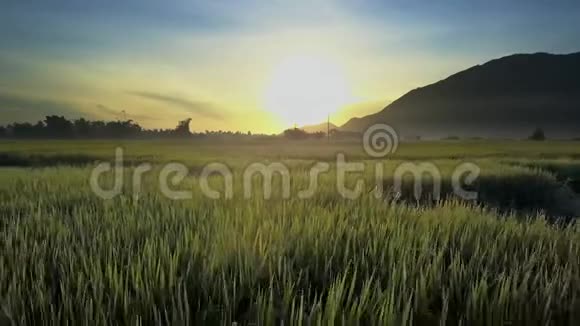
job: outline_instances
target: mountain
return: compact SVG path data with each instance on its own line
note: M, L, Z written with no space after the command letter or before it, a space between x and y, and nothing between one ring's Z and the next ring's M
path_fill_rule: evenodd
M392 103L379 112L360 118L353 118L339 129L349 131L362 131L371 125L378 123L387 123L396 129L402 137L444 137L451 136L472 137L476 136L489 137L516 137L520 138L529 136L535 128L542 128L548 137L561 138L580 137L580 53L564 55L556 55L544 53L520 54L504 57L465 70L436 83L413 90Z
M299 129L301 129L309 133L311 133L322 132L327 133L328 127L331 129L329 130L338 129L338 126L334 125L335 124L330 123L330 126L328 126L326 122L325 123L321 123L316 125L312 125L304 126Z

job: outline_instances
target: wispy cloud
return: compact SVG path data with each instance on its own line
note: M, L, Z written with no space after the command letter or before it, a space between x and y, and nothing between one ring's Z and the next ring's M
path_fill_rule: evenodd
M118 119L122 119L143 120L151 120L155 119L151 116L142 114L135 114L130 112L126 112L124 109L112 108L103 104L97 104L96 106L101 112Z
M210 118L219 120L223 120L224 118L222 114L218 112L219 108L212 103L204 101L195 101L175 96L143 91L130 91L127 93L146 99L161 102L182 108L191 113Z

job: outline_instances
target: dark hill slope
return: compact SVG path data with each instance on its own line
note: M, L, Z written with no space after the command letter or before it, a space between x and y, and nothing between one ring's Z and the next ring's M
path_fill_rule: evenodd
M391 104L378 113L361 118L352 119L342 126L341 130L361 131L370 125L381 122L391 124L403 136L445 137L450 135L463 136L506 137L524 137L530 134L535 127L542 127L549 137L580 137L580 53L565 55L557 55L538 53L512 55L470 68L431 85L413 90Z

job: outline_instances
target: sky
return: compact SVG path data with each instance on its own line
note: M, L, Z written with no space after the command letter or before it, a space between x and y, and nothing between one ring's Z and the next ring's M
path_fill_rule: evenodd
M412 89L430 84L471 66L514 53L546 52L563 54L580 51L580 0L444 0L434 1L400 0L367 1L329 0L262 1L134 0L3 0L0 5L0 125L18 121L37 121L49 114L59 114L71 119L80 117L109 120L133 119L146 128L173 128L179 119L192 118L191 131L225 130L275 133L291 126L323 122L329 115L332 122L339 125L354 117L376 112Z

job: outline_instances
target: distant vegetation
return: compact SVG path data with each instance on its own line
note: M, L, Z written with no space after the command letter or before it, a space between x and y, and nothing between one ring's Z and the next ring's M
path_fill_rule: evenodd
M69 120L62 116L51 115L46 117L43 121L39 121L34 124L26 122L22 123L13 123L6 126L0 126L0 138L29 139L96 139L151 138L197 138L223 136L247 137L251 136L262 137L269 136L261 134L254 135L248 131L247 133L226 131L207 131L200 133L191 132L189 126L192 119L186 119L178 122L177 126L173 129L145 129L133 120L115 121L93 121L82 118L75 120Z
M281 137L291 140L322 139L327 138L327 133L322 131L308 131L302 128L295 128L287 129L280 135L253 134L249 131L245 132L220 131L190 132L190 119L179 121L174 129L145 129L133 120L115 121L93 121L82 118L74 120L69 120L62 116L52 115L46 116L44 120L33 124L28 122L20 123L13 123L6 126L0 126L0 138L25 139L120 139L143 138L222 138L227 137L244 139L251 138L268 138ZM355 132L343 132L332 128L329 135L333 138L360 138L361 133Z
M531 140L538 141L542 141L546 140L546 137L544 132L543 129L539 128L537 128L532 134L529 138Z
M288 138L289 139L307 139L311 138L320 139L326 137L326 133L322 132L319 132L309 133L302 129L296 128L291 128L293 129L288 129L283 132L284 137Z

